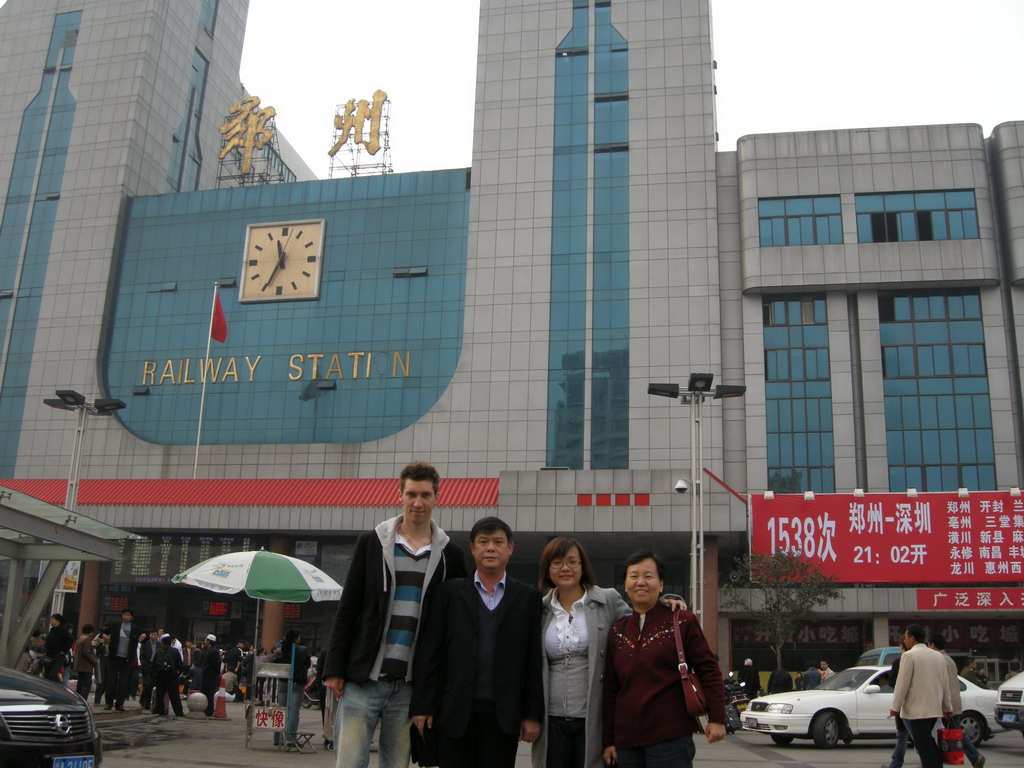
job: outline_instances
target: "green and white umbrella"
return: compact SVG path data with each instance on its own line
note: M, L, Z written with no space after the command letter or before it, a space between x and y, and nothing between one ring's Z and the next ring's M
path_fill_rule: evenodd
M257 551L230 553L208 559L172 577L172 582L196 586L221 594L234 594L243 591L251 597L257 598L256 629L253 647L259 647L259 600L299 603L297 602L340 600L343 588L326 573L305 561L261 549Z
M223 594L235 594L243 590L249 597L282 602L328 601L341 599L342 587L323 571L302 560L262 550L230 553L208 559L174 576L172 582L192 585Z

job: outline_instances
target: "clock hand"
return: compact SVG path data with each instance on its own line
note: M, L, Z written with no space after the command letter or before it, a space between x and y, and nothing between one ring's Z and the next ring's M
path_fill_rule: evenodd
M282 267L283 259L279 258L274 267L266 283L262 286L261 291L265 291L271 284Z
M280 240L276 240L279 255L278 264L278 268L284 268L284 265L286 257L286 253L281 244Z

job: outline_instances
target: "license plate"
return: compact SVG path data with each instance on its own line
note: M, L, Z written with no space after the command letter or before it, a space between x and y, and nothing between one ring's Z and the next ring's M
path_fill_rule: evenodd
M85 756L67 756L53 757L52 762L52 768L94 768L95 764L95 759L93 755L87 755Z
M752 727L756 728L758 724L757 719L750 717L746 717L744 720L744 725L748 727Z
M1016 713L1003 713L1001 717L1001 722L1008 723L1013 723L1017 721L1017 717Z

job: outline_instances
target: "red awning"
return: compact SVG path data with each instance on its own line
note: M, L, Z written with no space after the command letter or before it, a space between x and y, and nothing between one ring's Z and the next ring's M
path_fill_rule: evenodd
M213 479L133 480L89 479L80 481L78 506L191 506L246 507L260 506L283 507L398 507L400 502L397 478L380 479ZM498 500L498 478L450 478L441 480L438 496L438 507L496 507ZM58 479L0 480L0 486L5 486L54 504L63 505L66 495L67 481Z

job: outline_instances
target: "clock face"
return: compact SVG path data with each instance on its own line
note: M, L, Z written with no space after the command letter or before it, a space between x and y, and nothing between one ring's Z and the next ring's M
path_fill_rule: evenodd
M249 225L245 249L239 297L240 302L279 301L318 298L323 248L324 220L311 220Z

